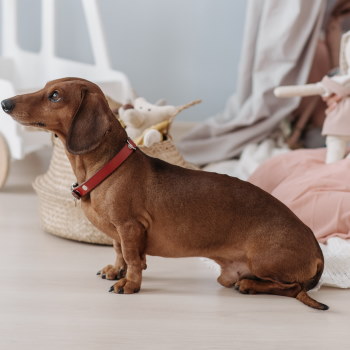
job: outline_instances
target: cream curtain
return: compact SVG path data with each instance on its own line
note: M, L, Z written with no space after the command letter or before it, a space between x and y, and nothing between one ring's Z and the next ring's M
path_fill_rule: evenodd
M232 158L240 153L244 146L252 142L258 142L267 137L299 104L301 98L285 99L276 99L273 94L273 89L280 85L305 84L309 74L317 42L319 38L327 2L326 0L248 0L243 45L239 68L237 91L228 101L225 109L222 113L200 125L187 135L177 146L188 161L201 165L213 162Z

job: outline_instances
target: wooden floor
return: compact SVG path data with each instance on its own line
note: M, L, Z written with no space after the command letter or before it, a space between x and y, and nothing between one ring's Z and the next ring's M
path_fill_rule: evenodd
M135 295L119 295L107 293L112 282L101 279L95 274L101 267L113 261L113 253L111 248L78 243L62 239L43 232L40 228L37 207L38 202L30 183L37 174L43 172L47 164L48 151L30 155L23 161L13 163L8 183L0 194L0 350L17 349L99 349L183 349L350 349L349 327L350 323L350 291L325 288L311 295L330 306L330 310L324 312L311 309L294 299L269 295L246 296L220 286L216 281L216 274L198 259L173 259L149 258L141 292Z

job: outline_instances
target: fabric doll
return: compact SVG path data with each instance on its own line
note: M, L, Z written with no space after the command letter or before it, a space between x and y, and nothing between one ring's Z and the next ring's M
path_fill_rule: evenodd
M194 101L182 106L161 105L148 103L144 98L140 97L134 100L133 104L129 103L120 107L119 110L119 116L126 126L126 130L129 136L134 140L137 145L144 145L148 147L165 139L168 133L169 126L177 114L183 110L202 101L198 100Z
M328 112L322 130L322 134L326 136L326 144L327 148L326 159L327 164L333 163L344 158L346 151L346 147L350 139L350 30L342 35L340 55L340 74L332 77L325 76L322 81L315 84L310 84L299 86L285 86L276 88L274 92L277 97L309 96L314 95L330 96L334 94L340 97L338 104Z

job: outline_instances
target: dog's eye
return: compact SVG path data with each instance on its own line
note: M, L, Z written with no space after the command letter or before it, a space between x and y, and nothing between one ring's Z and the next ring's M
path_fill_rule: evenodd
M48 97L48 99L52 102L57 102L61 100L61 98L59 96L59 92L56 90L52 92Z

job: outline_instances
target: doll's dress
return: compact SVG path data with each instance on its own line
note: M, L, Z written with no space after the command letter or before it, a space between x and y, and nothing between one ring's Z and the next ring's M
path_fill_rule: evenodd
M321 83L326 89L326 90L339 96L344 98L338 103L336 108L327 114L324 124L323 123L322 135L346 136L350 136L350 82L344 85L341 84L326 76L322 79Z

